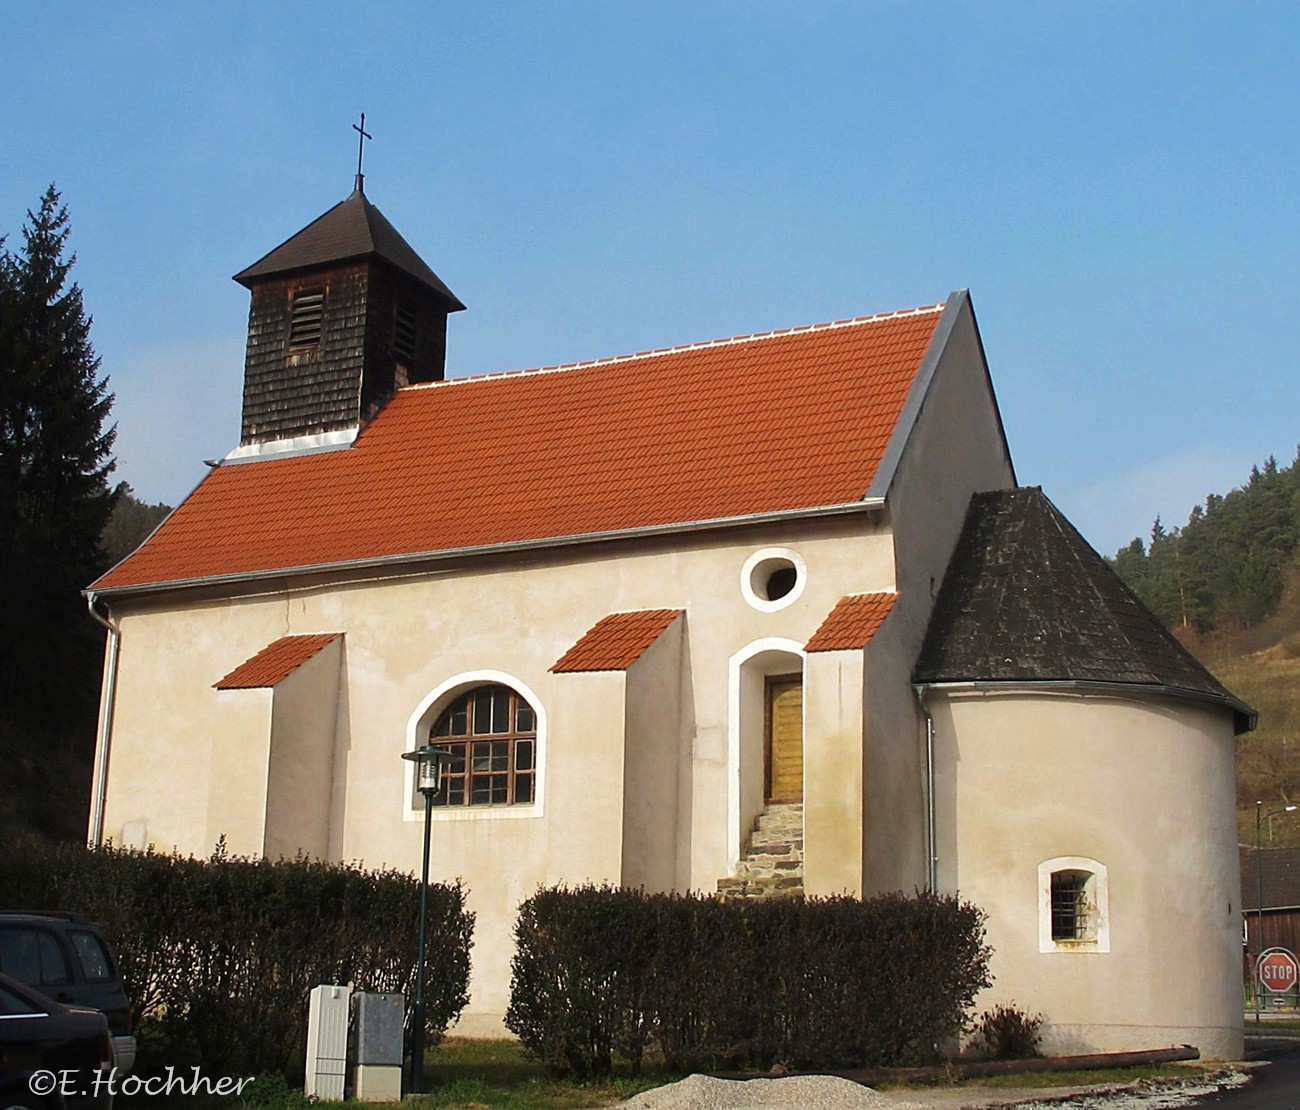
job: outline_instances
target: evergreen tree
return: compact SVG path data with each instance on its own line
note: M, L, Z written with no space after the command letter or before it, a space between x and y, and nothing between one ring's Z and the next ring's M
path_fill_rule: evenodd
M89 618L79 592L104 567L100 538L117 496L108 484L115 431L106 425L113 399L89 339L90 326L78 284L68 281L76 256L64 256L70 222L57 190L50 185L36 213L28 212L21 251L13 253L0 242L0 591L4 616L0 623L0 691L6 717L52 723L71 720L95 700L101 631Z
M124 482L118 485L118 500L101 537L107 564L115 565L140 546L172 511L172 507L164 503L150 504L137 499L131 486Z

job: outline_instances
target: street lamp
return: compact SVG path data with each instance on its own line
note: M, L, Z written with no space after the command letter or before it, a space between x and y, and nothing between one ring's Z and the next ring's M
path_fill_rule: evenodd
M1256 958L1263 950L1263 913L1261 837L1262 822L1265 817L1269 819L1280 814L1296 811L1300 806L1294 804L1290 804L1266 814L1262 810L1262 801L1256 801L1256 852L1257 918L1257 949ZM1260 1022L1260 1009L1259 1000L1260 988L1257 971L1252 971L1252 983L1255 1002L1255 1019L1257 1028Z
M411 1061L408 1093L421 1093L423 1086L423 1071L425 1040L425 1000L424 995L426 944L426 921L431 832L432 799L440 792L443 769L451 753L445 749L426 744L410 752L403 753L402 758L415 764L416 786L424 797L424 831L419 920L419 936L411 1048Z

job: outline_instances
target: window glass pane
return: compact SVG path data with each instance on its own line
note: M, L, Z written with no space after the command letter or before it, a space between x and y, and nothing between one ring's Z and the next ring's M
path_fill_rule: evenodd
M517 774L515 778L515 804L531 803L533 799L532 795L533 787L533 775L529 774Z
M97 936L91 933L80 931L72 931L70 935L74 949L81 964L86 981L92 983L102 983L111 981L113 977L110 962L102 944Z
M491 800L493 804L504 804L508 802L508 778L504 775L500 775L491 777Z
M487 772L490 768L492 742L474 742L473 750L472 768L474 772Z
M515 770L520 771L532 770L533 765L533 740L518 740L515 746Z
M33 986L40 986L40 959L36 936L32 929L0 929L0 970L14 978Z
M41 930L39 934L42 973L40 982L44 985L52 985L71 983L71 973L63 951L52 934Z
M473 696L473 731L476 736L492 733L492 715L493 697L492 688L484 688L475 692Z
M498 741L491 744L492 751L490 769L494 772L502 772L509 771L509 752L510 746L508 741Z
M466 735L468 731L469 696L463 696L455 702L440 716L430 735L441 737L441 736Z
M447 804L460 806L465 804L465 781L461 779L449 781L446 793L447 800Z
M516 731L522 733L530 733L536 731L536 720L534 711L528 704L520 698L517 709Z
M473 779L471 798L471 805L488 805L491 800L491 778L484 776L480 776Z
M1087 874L1079 872L1055 872L1051 880L1052 940L1086 940L1086 906L1085 897Z
M463 774L465 770L467 744L463 742L443 745L450 753L445 774L458 775Z
M506 733L510 731L510 714L511 694L509 690L504 687L495 687L492 692L492 698L493 704L491 733Z

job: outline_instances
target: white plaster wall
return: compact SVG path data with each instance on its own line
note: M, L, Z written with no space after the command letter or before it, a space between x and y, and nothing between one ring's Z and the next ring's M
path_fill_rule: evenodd
M1015 482L969 300L963 298L886 496L894 535L898 601L867 652L865 693L864 848L864 889L868 894L899 890L909 893L926 885L925 837L926 791L922 716L910 686L910 673L918 655L938 591L955 546L973 493L1011 487Z
M270 858L292 858L299 853L325 859L329 852L330 798L332 789L340 676L343 659L343 637L337 638L273 688L272 720L263 852ZM241 695L256 695L262 691L233 691Z
M408 796L402 759L412 717L437 688L463 674L499 671L533 691L547 723L539 754L544 805L434 814L432 874L436 878L465 877L477 919L471 1004L463 1031L482 1034L499 1028L507 997L514 909L541 884L617 881L622 877L627 696L626 675L553 675L548 668L601 617L611 612L649 608L686 609L681 695L676 821L666 788L663 822L675 832L675 885L711 891L728 870L729 659L746 645L771 636L803 644L844 594L892 589L893 557L889 532L863 516L539 554L382 581L303 580L260 596L198 599L191 595L112 605L122 631L122 654L105 826L116 837L125 821L147 818L150 841L205 856L222 831L235 851L263 850L270 735L270 691L212 691L211 684L270 642L288 633L345 632L346 677L338 695L328 841L330 858L416 871L420 865L422 823ZM762 613L746 603L740 589L740 568L755 549L778 544L795 549L807 564L807 586L793 605ZM666 672L647 654L647 687L633 696L649 699L666 690Z
M1181 700L1022 693L940 694L930 694L936 728L940 890L956 892L986 909L995 985L977 1000L977 1010L1005 1001L1046 1015L1045 1046L1054 1052L1095 1052L1195 1044L1206 1058L1239 1058L1242 1048L1241 921L1235 815L1234 740L1230 714ZM1109 869L1110 951L1039 951L1037 865L1063 855L1094 859Z
M690 692L690 678L684 657L685 619L679 616L626 672L624 781L622 785L623 811L621 884L658 893L677 889L679 757L686 737L682 711L683 695Z
M863 849L863 652L859 651L812 652L806 656L804 759L804 884L808 895L862 895Z

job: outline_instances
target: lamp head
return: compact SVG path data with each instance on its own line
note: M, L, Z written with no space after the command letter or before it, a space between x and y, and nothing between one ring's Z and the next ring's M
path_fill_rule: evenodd
M437 794L441 788L443 770L452 753L445 749L426 744L412 751L403 753L402 758L415 763L417 789L428 799Z

